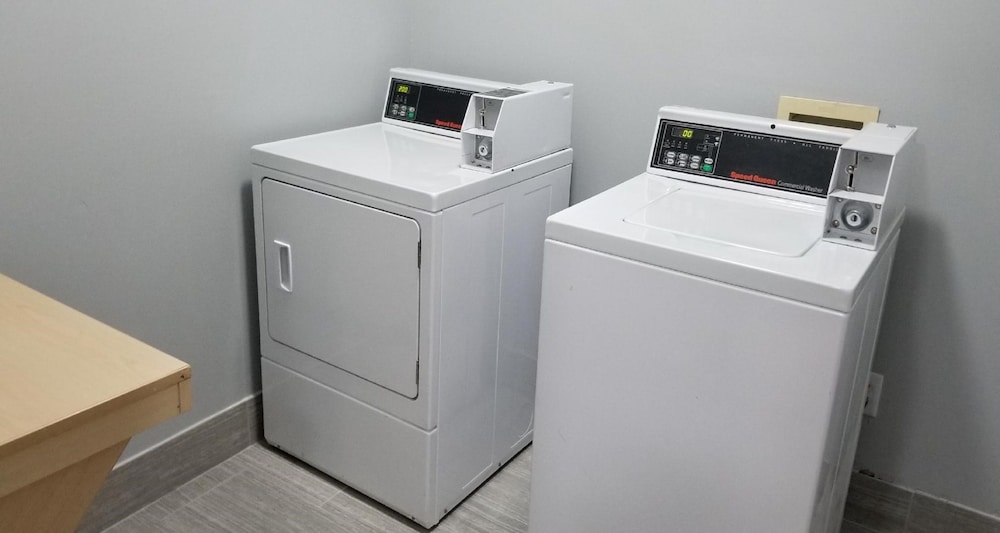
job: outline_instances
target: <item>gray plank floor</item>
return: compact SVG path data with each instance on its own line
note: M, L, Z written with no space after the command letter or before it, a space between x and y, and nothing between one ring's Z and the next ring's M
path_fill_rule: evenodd
M310 467L262 443L253 445L107 529L105 533L273 532L422 533L427 531L392 511ZM526 533L532 450L529 446L447 516L433 531L442 533ZM845 521L840 533L875 533L898 531L893 528L870 529Z
M161 532L178 533L201 532L330 532L371 533L421 532L427 531L366 497L296 460L263 444L254 444L203 474L107 529L105 533ZM444 533L509 533L526 532L531 456L530 446L448 515L433 531Z

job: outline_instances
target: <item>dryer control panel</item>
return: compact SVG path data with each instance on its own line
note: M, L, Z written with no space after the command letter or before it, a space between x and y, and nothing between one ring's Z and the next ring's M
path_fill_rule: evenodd
M469 101L474 91L397 78L392 78L383 117L452 131L460 131Z
M466 112L462 129L463 155L462 168L493 173L504 171L532 160L570 148L571 136L573 84L541 80L526 84L516 85L474 95Z

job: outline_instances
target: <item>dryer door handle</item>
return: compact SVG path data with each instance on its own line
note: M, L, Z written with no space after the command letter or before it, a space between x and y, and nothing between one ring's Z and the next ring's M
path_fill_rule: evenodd
M274 240L274 244L278 246L278 279L280 288L289 293L291 293L293 289L292 262L291 249L290 245L282 241Z

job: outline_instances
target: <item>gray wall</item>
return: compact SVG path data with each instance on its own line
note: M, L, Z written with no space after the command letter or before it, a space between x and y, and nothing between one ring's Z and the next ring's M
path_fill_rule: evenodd
M138 437L125 455L132 455L248 396L258 386L251 267L247 150L254 143L375 120L387 67L397 63L518 82L544 78L576 83L574 202L595 194L642 171L658 106L673 103L772 116L778 95L785 94L880 105L884 121L919 126L919 172L908 180L909 218L905 226L875 366L887 378L881 412L864 427L857 465L888 479L1000 515L1000 290L999 181L991 156L996 152L1000 77L995 58L1000 49L1000 5L983 1L961 9L940 3L917 8L907 1L814 3L776 0L745 5L733 2L458 0L424 2L301 0L294 2L136 2L122 0L83 3L2 1L0 17L0 270L193 364L196 404L193 412Z
M1000 50L1000 3L970 2L961 9L945 4L851 0L824 3L787 0L747 3L717 0L689 2L643 0L574 2L566 0L442 0L423 4L418 25L436 30L414 34L414 63L424 67L511 80L553 79L575 82L573 202L580 201L643 171L658 106L675 103L773 117L780 94L880 105L882 121L919 126L919 173L907 177L909 210L891 287L874 369L886 375L880 416L865 423L856 464L892 481L1000 515L1000 245L1000 181L997 176L1000 76L996 58Z
M253 255L248 153L252 144L377 120L388 68L407 62L408 35L403 17L386 16L404 4L393 1L304 0L288 2L182 0L167 2L121 0L94 2L0 2L0 271L192 364L194 410L135 438L123 457L128 458L259 390L256 330L256 298L251 277Z

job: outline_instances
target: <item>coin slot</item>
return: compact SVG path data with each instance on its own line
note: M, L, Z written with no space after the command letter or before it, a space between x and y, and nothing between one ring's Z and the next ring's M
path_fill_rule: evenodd
M790 113L788 121L800 122L814 124L861 130L864 124L858 121L813 115L797 113Z

